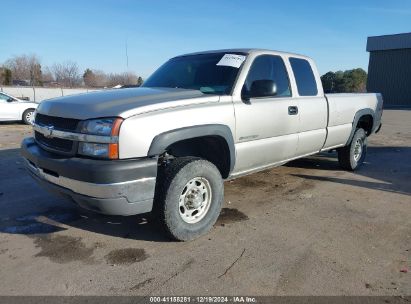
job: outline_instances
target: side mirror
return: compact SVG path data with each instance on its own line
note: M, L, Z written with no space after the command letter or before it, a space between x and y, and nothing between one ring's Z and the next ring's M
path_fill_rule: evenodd
M16 100L14 99L10 97L10 98L7 99L7 102L12 102Z
M249 93L249 97L266 97L275 96L277 93L277 88L276 83L272 80L255 80L251 85L250 91Z

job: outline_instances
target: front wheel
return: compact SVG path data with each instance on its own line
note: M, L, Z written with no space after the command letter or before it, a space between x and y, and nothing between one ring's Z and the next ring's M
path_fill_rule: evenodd
M355 132L350 144L344 147L337 149L338 156L338 160L341 167L347 170L352 171L356 170L361 166L364 161L366 155L367 149L367 139L365 131L361 127L355 131Z
M32 124L34 120L34 109L28 109L24 111L22 118L23 122L28 125Z
M219 170L211 163L202 159L190 157L184 157L175 159L165 166L160 168L157 184L156 193L153 212L168 235L173 239L181 241L188 241L196 238L208 232L215 223L220 213L224 194L223 181Z

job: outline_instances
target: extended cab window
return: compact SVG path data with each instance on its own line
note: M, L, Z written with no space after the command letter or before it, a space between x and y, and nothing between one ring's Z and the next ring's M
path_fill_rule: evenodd
M253 62L245 82L243 89L243 93L247 94L246 93L250 91L252 83L257 80L273 80L277 87L277 92L276 96L286 97L291 95L290 85L288 75L283 61L281 57L277 56L269 55L261 55L256 58Z
M291 58L289 59L294 75L299 95L302 96L316 96L318 93L317 84L310 64L307 60L296 58Z

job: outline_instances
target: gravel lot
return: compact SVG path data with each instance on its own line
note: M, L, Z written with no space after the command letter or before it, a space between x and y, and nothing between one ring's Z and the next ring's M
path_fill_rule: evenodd
M206 236L189 243L169 242L145 216L121 217L102 216L79 209L72 204L50 195L35 184L24 170L18 148L22 139L31 134L30 128L19 124L0 124L0 295L278 295L411 295L411 110L385 110L383 117L383 130L370 138L366 163L356 174L340 170L334 153L327 153L292 162L285 166L266 171L226 183L225 207L214 229Z

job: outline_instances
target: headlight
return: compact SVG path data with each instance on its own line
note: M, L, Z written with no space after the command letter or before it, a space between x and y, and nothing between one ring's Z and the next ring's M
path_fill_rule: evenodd
M114 118L104 118L106 119L101 119L84 121L81 128L81 133L91 134L96 135L107 135L105 136L111 135L112 128L113 124L116 119Z
M83 155L92 156L102 158L109 158L109 145L111 144L90 143L84 142L80 142L78 152Z
M104 118L102 119L89 120L83 122L81 128L81 133L100 136L114 137L118 137L121 124L124 119L118 118ZM103 143L83 142L79 142L78 153L87 156L110 159L119 159L119 148L118 143Z

